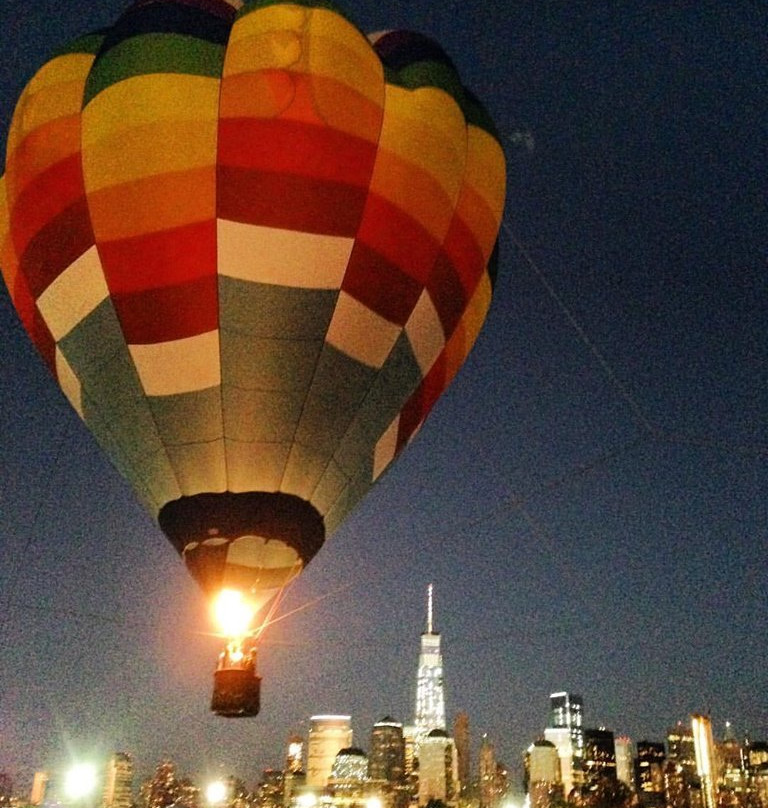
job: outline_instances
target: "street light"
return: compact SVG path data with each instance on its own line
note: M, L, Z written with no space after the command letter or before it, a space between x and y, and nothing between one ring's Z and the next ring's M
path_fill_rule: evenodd
M214 806L222 805L226 801L228 794L228 789L226 784L222 781L214 781L209 784L206 789L206 799L209 805Z
M92 764L86 763L80 763L71 767L65 776L64 790L66 795L70 801L75 802L83 801L91 795L95 790L97 781L96 770Z

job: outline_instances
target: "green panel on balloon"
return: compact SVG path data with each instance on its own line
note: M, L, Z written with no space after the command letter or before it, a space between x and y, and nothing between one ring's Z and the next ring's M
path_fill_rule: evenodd
M323 340L268 339L222 330L220 336L222 375L226 386L235 386L243 390L278 391L307 390L314 374L318 355L323 345Z
M181 495L164 447L148 452L146 445L130 443L130 431L124 432L126 421L115 421L113 415L105 408L91 401L85 392L83 396L84 419L89 429L120 472L130 481L144 503L155 513L167 502Z
M84 393L88 394L91 408L96 407L102 416L109 420L126 451L133 455L151 454L160 450L162 445L156 426L132 364L127 356L122 352L113 356L109 362L98 367L90 368L86 377L82 380ZM88 423L90 410L84 409L84 418Z
M334 532L340 525L351 511L367 493L371 487L371 468L367 473L364 469L358 477L351 481L331 508L325 515L325 526L328 533Z
M227 490L227 478L226 461L223 437L221 439L205 443L198 443L175 446L167 446L166 450L182 493L187 496L210 492L221 492Z
M311 502L313 498L313 494L328 465L331 461L330 455L319 452L314 448L296 442L292 445L280 489L283 493L293 494Z
M372 458L378 440L401 410L403 402L418 385L422 377L406 335L402 333L384 366L378 373L371 388L344 436L340 439L334 458L345 473L351 476L356 474L360 463Z
M290 443L244 443L227 439L225 442L229 490L236 492L251 491L279 491L290 449Z
M348 477L332 458L326 467L314 492L312 501L314 506L324 515L337 501L350 481Z
M324 339L339 294L334 290L306 290L244 281L219 276L220 326L222 330L259 337L283 339Z
M326 344L319 359L316 372L296 434L297 441L329 459L333 454L351 419L363 400L375 377L377 371L352 359L331 346Z
M59 341L58 346L79 378L87 378L87 369L102 365L118 353L128 356L125 340L111 300L106 299L78 323L70 332Z
M166 396L153 396L147 398L154 419L166 445L178 445L182 444L214 441L223 437L222 409L222 395L220 387L212 387L205 390Z
M133 76L167 72L216 77L221 75L224 53L224 47L213 43L187 36L162 33L154 33L131 37L109 49L106 56L97 61L90 75L87 90L87 100L91 99L104 89L120 81Z
M225 434L227 438L239 442L290 443L295 433L297 424L302 411L304 396L303 391L284 392L278 391L245 390L231 386L226 386L223 391L224 421Z

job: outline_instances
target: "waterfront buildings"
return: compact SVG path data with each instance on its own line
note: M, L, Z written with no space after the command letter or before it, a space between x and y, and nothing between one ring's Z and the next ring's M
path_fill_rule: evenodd
M134 767L133 761L130 755L124 752L115 752L107 763L102 804L103 808L132 808L133 800L133 789Z
M351 717L347 715L319 715L311 717L308 739L307 752L306 785L311 788L320 789L324 788L331 775L335 759L340 750L352 746L352 739Z

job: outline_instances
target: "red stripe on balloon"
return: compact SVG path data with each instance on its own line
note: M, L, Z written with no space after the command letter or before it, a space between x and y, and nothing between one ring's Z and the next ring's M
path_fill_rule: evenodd
M65 159L50 166L25 185L24 189L12 201L12 238L17 254L22 255L32 240L52 221L64 213L85 196L82 174L80 153L76 153Z
M126 340L129 345L154 344L187 338L218 329L218 307L217 276L211 276L169 287L111 296Z
M376 313L401 326L405 325L422 291L422 286L399 268L367 245L358 240L353 249L342 286L344 290Z
M315 180L300 176L219 166L218 172L217 214L222 218L233 221L311 233L354 237L358 228L367 193L366 189L327 181Z
M208 276L215 276L217 271L216 230L216 221L209 220L155 233L146 234L119 240L99 243L99 251L111 294L123 294L137 292L184 283Z
M78 198L74 203L46 223L29 242L20 259L19 268L27 279L31 291L35 298L39 297L63 271L94 244L94 238L85 198ZM23 216L14 210L14 221Z
M296 175L366 188L370 181L376 153L376 145L368 141L331 128L298 121L279 119L238 119L222 119L219 124L218 161L220 165Z
M359 239L390 261L423 287L426 283L440 251L440 244L424 227L394 204L372 192L367 201L364 218L358 235Z
M484 257L474 234L460 217L456 216L452 222L444 243L443 250L453 266L462 285L467 299L471 297L486 268Z

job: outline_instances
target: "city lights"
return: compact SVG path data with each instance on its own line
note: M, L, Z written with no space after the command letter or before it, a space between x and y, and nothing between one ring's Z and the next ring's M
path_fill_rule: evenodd
M0 808L55 808L321 808L768 808L768 742L758 740L740 741L729 721L722 737L715 736L712 718L706 714L691 714L688 722L670 726L663 740L635 742L602 726L589 726L583 696L569 691L551 692L543 735L522 748L526 794L519 793L489 734L483 732L474 771L470 764L470 715L461 712L453 724L427 730L418 721L445 720L442 678L430 676L442 663L438 635L434 630L430 588L426 631L422 633L413 724L408 726L388 715L373 725L367 752L355 743L351 715L326 713L310 716L307 735L288 735L281 753L284 767L265 769L255 789L231 774L198 787L193 779L179 776L172 761L163 759L152 778L141 784L137 803L133 758L129 752L115 752L101 774L92 763L80 763L58 776L36 771L32 791L37 797L29 803L2 802L2 771L0 775ZM239 647L253 642L252 637L229 638L222 656L227 665L216 673L242 672L259 685L255 669L237 668L239 658L255 664L255 651ZM241 594L228 590L221 599L228 614L248 614ZM49 781L56 785L47 793Z

